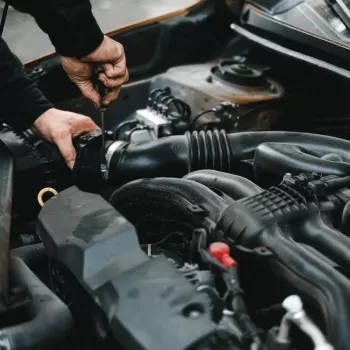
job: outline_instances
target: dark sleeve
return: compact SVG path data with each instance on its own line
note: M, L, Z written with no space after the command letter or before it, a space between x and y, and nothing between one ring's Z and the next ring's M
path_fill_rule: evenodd
M19 60L10 50L4 40L0 37L0 114L2 121L16 128L23 129L29 128L38 117L49 109L53 107L52 105L44 96L32 81L25 75L23 65Z
M91 5L89 0L8 0L9 4L18 10L32 15L35 19L42 30L48 34L52 43L55 47L57 52L62 55L67 56L82 57L87 55L94 51L101 43L103 39L103 34L92 13Z

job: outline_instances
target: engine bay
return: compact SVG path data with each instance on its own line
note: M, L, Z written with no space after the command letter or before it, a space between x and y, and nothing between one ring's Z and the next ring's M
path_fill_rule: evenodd
M244 39L233 39L217 57L207 61L175 66L151 77L130 83L122 89L118 102L107 113L106 149L101 151L101 130L75 139L77 158L73 171L68 170L56 148L30 131L19 132L3 124L0 137L2 221L0 273L0 313L2 317L0 332L0 348L6 350L99 348L110 349L179 350L240 349L293 350L344 350L349 348L350 232L350 148L345 92L348 83L320 69L279 57L255 47ZM59 102L57 107L91 115L91 104L80 98ZM106 172L101 172L101 161L106 161Z

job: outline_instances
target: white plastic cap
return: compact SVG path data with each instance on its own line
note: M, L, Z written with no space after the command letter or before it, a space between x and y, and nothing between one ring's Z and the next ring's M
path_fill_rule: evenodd
M286 311L291 313L294 314L299 312L303 310L303 304L299 296L295 295L291 295L284 300L282 304Z

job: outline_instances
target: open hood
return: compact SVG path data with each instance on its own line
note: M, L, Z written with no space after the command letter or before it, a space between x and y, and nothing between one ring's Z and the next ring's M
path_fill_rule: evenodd
M244 5L241 18L243 24L247 29L288 49L288 48L310 57L298 58L318 64L315 60L322 60L332 65L347 69L349 68L350 46L350 8L347 1L340 0L330 1L326 0L286 1L261 1L247 1ZM274 47L276 50L283 51L283 49ZM329 66L330 71L336 69L333 67Z

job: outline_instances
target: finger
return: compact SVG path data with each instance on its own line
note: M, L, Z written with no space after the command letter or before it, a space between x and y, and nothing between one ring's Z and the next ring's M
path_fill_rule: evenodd
M80 123L75 123L73 126L73 137L74 137L93 131L99 129L99 128L91 118L84 117L78 122Z
M105 78L99 79L105 86L109 88L113 88L118 87L124 84L128 79L128 75L124 75L124 76L113 79L103 79Z
M104 98L103 100L103 104L107 105L114 101L118 98L120 91L120 87L116 87L110 90Z
M123 55L116 61L112 64L108 63L109 64L104 64L104 71L107 78L115 78L119 76L124 76L126 73L127 68L126 67L126 60L125 55Z
M72 142L72 139L70 134L65 134L65 135L58 138L54 140L55 143L59 149L60 152L66 163L69 168L73 169L76 158L76 152Z
M93 102L98 109L100 106L100 95L96 89L94 87L91 81L86 81L82 83L77 84L80 90L83 95L84 96Z

